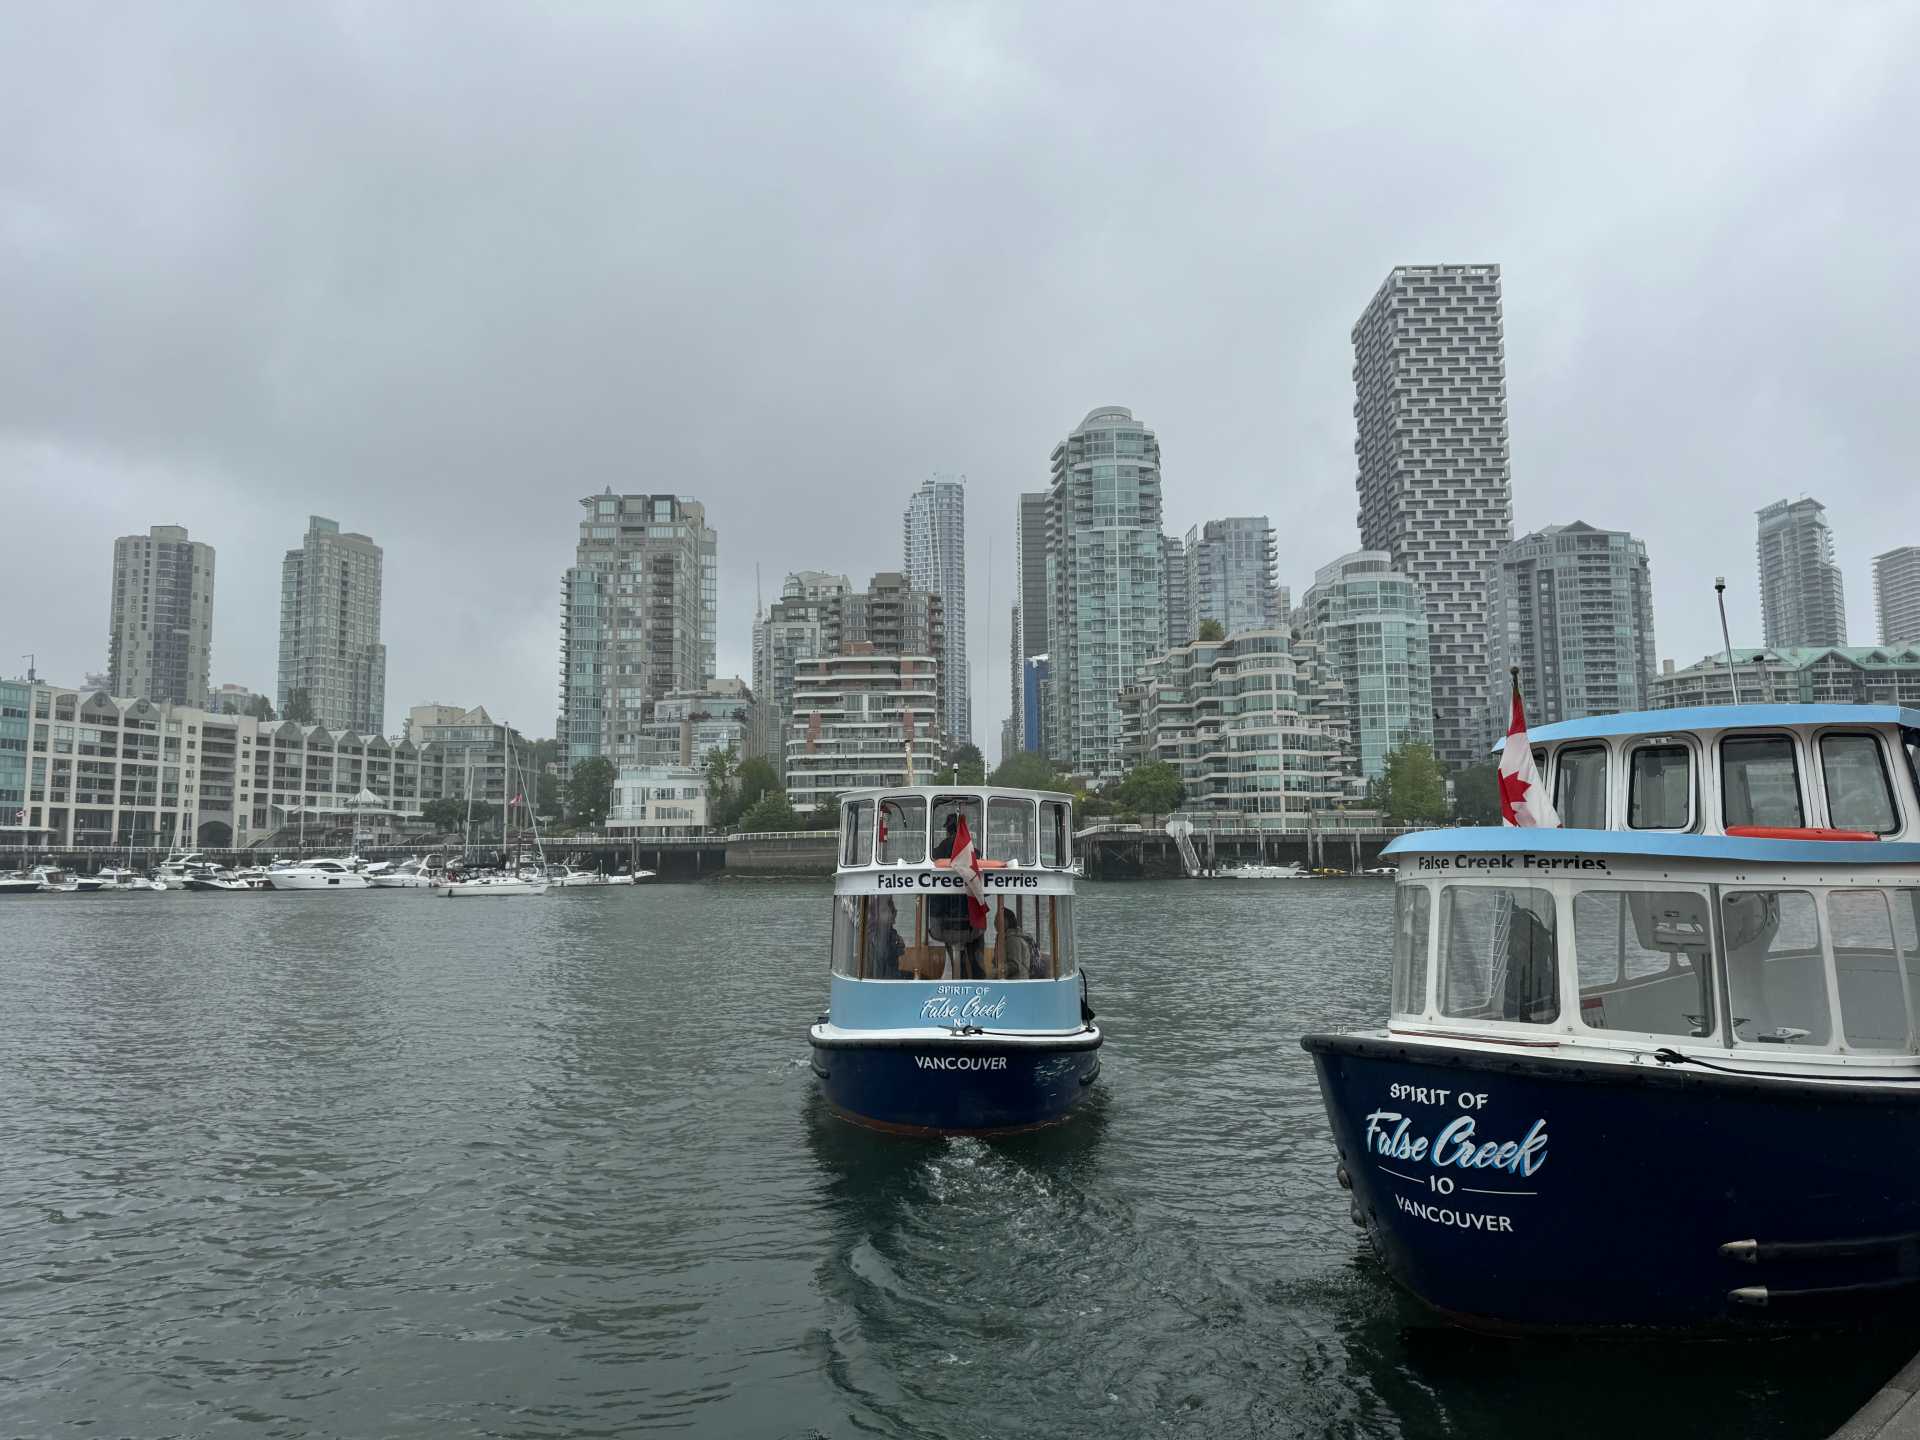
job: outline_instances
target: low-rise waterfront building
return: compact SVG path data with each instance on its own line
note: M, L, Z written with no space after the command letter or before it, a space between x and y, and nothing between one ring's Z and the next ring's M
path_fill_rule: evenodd
M1171 649L1147 661L1137 684L1121 692L1120 705L1129 764L1164 760L1179 773L1186 791L1180 814L1197 822L1232 823L1235 827L1287 831L1312 829L1357 799L1360 786L1349 737L1344 690L1315 637L1298 635L1292 625L1280 625Z
M468 725L440 727L422 743L290 721L272 722L189 707L41 684L10 684L0 690L0 711L26 709L23 798L7 812L33 844L56 846L248 846L302 832L312 844L357 831L376 842L421 819L425 803L473 794L475 807L495 811L505 797L505 746L512 743L516 790L531 754L524 740L477 709ZM21 725L20 718L0 714L0 741ZM0 787L8 770L4 757L18 752L0 744Z
M1920 646L1816 647L1734 647L1730 674L1726 652L1709 655L1684 669L1666 669L1651 681L1649 709L1735 703L1735 674L1741 703L1857 703L1920 706Z
M704 833L709 824L707 783L704 771L694 765L624 766L617 774L605 827L609 836L625 840L660 840L691 837Z
M791 805L801 811L821 808L843 791L908 783L908 754L911 749L913 777L924 784L940 769L942 751L937 658L927 654L891 655L856 645L853 653L813 657L796 661L793 711L785 734L786 786Z

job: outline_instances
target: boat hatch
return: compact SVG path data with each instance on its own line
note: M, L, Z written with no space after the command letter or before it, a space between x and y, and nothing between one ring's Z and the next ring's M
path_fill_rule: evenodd
M1888 880L1859 883L1713 883L1611 876L1515 883L1461 876L1422 876L1416 872L1397 887L1391 1009L1394 1027L1506 1034L1664 1038L1715 1044L1730 1050L1884 1056L1920 1054L1920 887Z

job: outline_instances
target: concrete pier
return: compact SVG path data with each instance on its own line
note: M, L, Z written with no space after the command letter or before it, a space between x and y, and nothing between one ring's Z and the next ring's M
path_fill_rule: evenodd
M1920 1356L1916 1356L1891 1380L1834 1433L1832 1440L1920 1440Z

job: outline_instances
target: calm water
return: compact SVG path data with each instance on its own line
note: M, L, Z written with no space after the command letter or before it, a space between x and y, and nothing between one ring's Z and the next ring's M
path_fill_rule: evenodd
M0 902L0 1434L607 1436L659 1429L704 1436L1616 1435L1620 1425L1703 1436L1822 1436L1906 1358L1894 1343L1596 1347L1507 1344L1434 1328L1384 1280L1349 1223L1300 1031L1369 1023L1384 1010L1390 887L1349 884L1087 886L1079 925L1109 1046L1093 1106L1064 1131L1005 1143L904 1141L856 1131L822 1113L813 1092L804 1028L824 1002L828 905L821 886L751 883L645 888L453 906L416 893L66 896Z

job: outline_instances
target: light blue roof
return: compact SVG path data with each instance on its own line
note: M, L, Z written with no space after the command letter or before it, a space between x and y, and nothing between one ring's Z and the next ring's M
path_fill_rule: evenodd
M1742 704L1651 710L1595 716L1528 728L1530 741L1542 743L1648 734L1668 734L1680 731L1831 725L1897 725L1920 730L1920 710L1891 705L1837 704ZM1492 748L1500 749L1505 737Z
M1610 856L1685 859L1722 862L1823 864L1831 866L1920 864L1920 842L1794 840L1660 832L1474 827L1423 831L1398 837L1383 849L1382 855L1399 856L1507 853L1553 856ZM1795 707L1810 709L1855 709L1863 707ZM1559 867L1550 867L1552 873L1566 873Z

